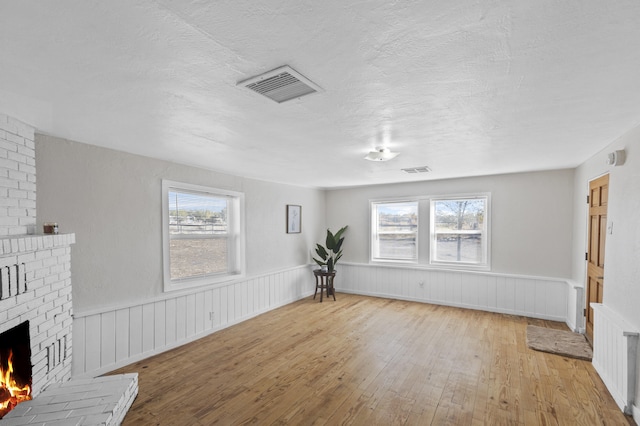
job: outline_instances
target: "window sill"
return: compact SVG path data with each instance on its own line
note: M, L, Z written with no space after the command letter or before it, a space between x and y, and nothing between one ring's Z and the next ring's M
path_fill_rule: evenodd
M469 265L461 265L441 263L433 264L423 264L416 262L382 261L376 261L370 260L368 264L370 266L382 266L394 268L407 269L430 270L455 271L478 272L491 272L491 267L488 265L477 266ZM358 263L341 262L342 264L359 265L362 265Z
M237 274L217 276L201 277L203 278L186 279L182 281L172 282L165 282L163 291L166 293L171 292L178 292L188 290L199 287L206 287L204 286L216 287L230 284L232 282L243 279L246 275L243 273L237 273Z

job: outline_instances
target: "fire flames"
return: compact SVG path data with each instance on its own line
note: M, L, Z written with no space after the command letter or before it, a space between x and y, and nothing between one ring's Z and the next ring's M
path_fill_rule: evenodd
M13 353L9 351L8 361L6 371L3 367L4 362L0 362L0 420L19 403L31 399L31 388L28 384L21 386L17 384L14 372L12 359L13 357Z

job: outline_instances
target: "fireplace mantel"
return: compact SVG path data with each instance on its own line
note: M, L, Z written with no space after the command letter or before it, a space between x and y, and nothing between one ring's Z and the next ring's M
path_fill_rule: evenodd
M57 235L42 234L6 236L0 237L0 256L6 256L28 252L41 250L68 246L75 243L75 233L69 233L67 234L55 234Z

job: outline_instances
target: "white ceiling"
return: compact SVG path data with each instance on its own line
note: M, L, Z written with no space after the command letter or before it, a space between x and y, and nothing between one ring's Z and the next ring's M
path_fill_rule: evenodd
M384 0L198 0L89 1L85 0L0 0L0 112L34 125L40 132L86 143L259 179L316 187L334 187L574 167L640 122L640 2L636 0L539 0L533 1L489 0L394 1ZM323 88L323 92L280 104L235 85L239 81L287 64ZM390 162L368 162L362 158L377 145L385 145L402 154ZM432 173L408 175L399 169L428 165Z

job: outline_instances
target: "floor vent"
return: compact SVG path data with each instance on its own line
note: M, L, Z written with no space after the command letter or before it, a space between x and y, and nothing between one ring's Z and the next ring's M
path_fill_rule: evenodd
M419 173L426 173L431 171L431 169L427 166L423 166L421 167L405 168L401 170L407 173L412 173L410 174Z
M267 97L276 102L281 103L304 96L323 91L320 87L303 76L288 66L283 66L266 73L242 81L236 84L242 86Z

